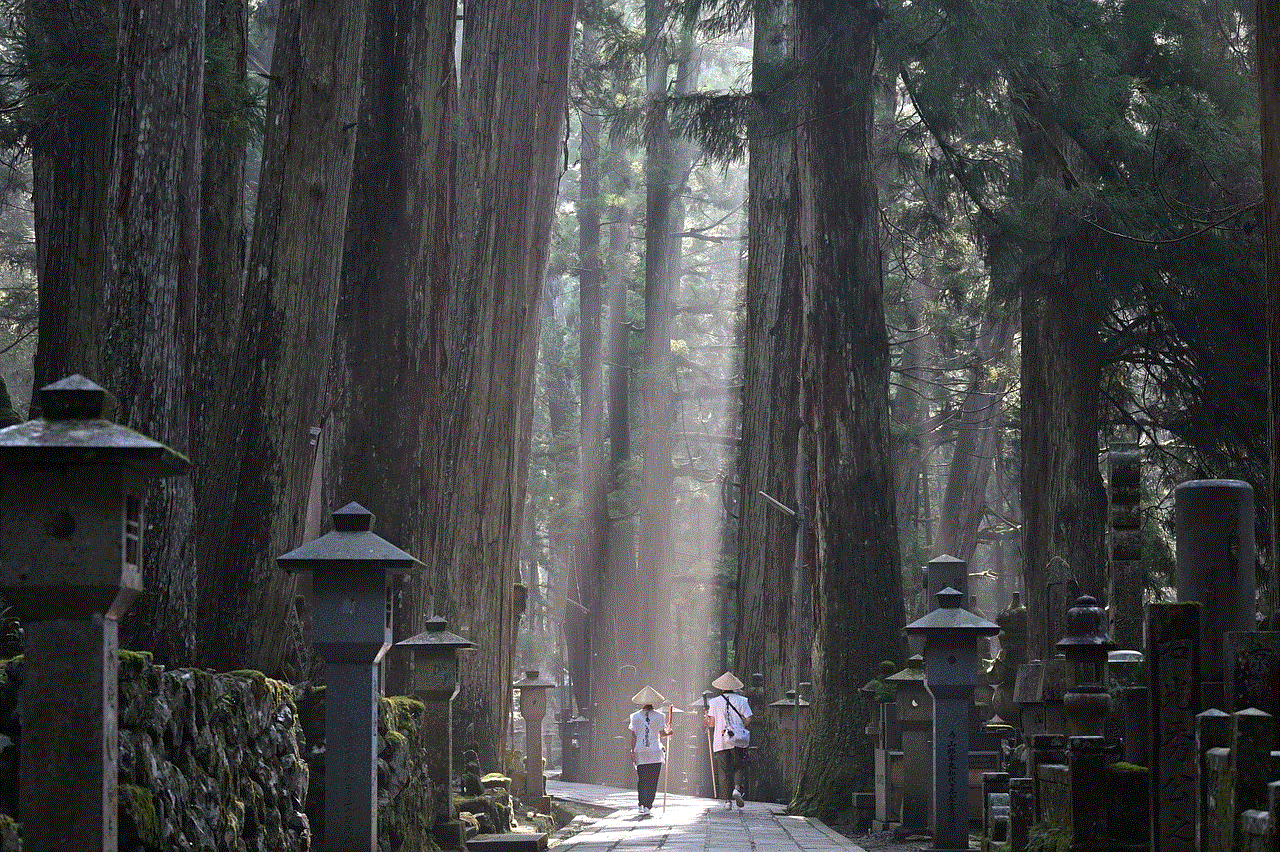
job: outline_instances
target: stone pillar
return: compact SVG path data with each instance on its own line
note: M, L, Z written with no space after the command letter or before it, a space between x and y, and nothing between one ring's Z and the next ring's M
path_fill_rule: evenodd
M530 670L525 672L525 678L514 683L520 694L520 714L525 721L526 767L523 802L542 808L546 794L542 752L542 725L546 712L546 693L556 685L553 681L541 678L539 670ZM548 807L538 812L550 812Z
M117 719L118 620L143 588L142 537L145 526L141 501L150 479L185 472L189 462L164 445L102 418L109 394L82 376L70 376L39 391L43 417L0 430L0 590L23 620L26 669L20 699L22 730L19 806L23 845L27 852L117 852L118 744Z
M312 642L326 666L325 730L326 760L323 849L329 852L377 852L377 708L380 661L391 644L390 608L386 605L391 574L420 570L421 562L371 532L373 515L355 502L333 512L333 531L276 559L284 570L312 573Z
M1069 852L1102 852L1109 849L1106 814L1107 796L1102 792L1106 790L1106 767L1113 759L1103 736L1073 736L1068 738L1068 765L1069 769L1072 824L1072 839Z
M1120 698L1123 720L1124 760L1137 766L1149 766L1149 691L1147 686L1128 686L1121 689Z
M1110 570L1108 599L1111 636L1119 648L1138 650L1142 647L1142 599L1144 587L1141 561L1141 453L1135 443L1111 443L1109 447L1107 462L1108 477Z
M1005 838L997 835L996 820L997 816L1003 816L1005 828L1007 828L1009 793L1009 774L1005 772L985 772L982 776L983 828L981 845L984 850L990 850L992 842L1003 842ZM1002 808L1002 814L997 814L996 808Z
M1191 480L1175 488L1177 594L1179 602L1199 601L1202 605L1199 628L1200 666L1204 705L1222 708L1223 661L1221 651L1225 634L1230 631L1254 630L1256 609L1255 545L1254 530L1255 515L1253 489L1245 482L1234 480Z
M1152 852L1192 852L1195 848L1196 757L1194 735L1194 718L1200 709L1200 603L1153 603L1147 605L1146 628L1151 741L1151 780Z
M928 561L926 568L927 574L926 605L937 601L937 594L947 588L955 589L962 594L961 603L969 600L969 582L967 562L950 555L944 554Z
M1210 790L1209 790L1206 752L1213 748L1226 748L1230 746L1231 732L1230 726L1231 720L1230 715L1214 707L1196 715L1196 729L1197 798L1195 814L1196 836L1196 847L1199 852L1208 852L1210 846L1208 826L1210 825L1209 814Z
M1224 673L1225 711L1230 713L1249 708L1257 708L1275 717L1280 716L1280 647L1280 631L1259 631L1237 632L1227 632L1224 641ZM1280 750L1280 724L1274 730L1276 737L1272 745L1272 750Z
M971 724L974 687L977 679L977 637L994 635L1000 631L998 626L960 607L963 592L947 587L936 595L940 607L903 629L909 635L924 635L926 687L933 698L933 801L934 825L933 852L968 852L968 811L969 731Z
M1010 852L1027 852L1030 825L1035 821L1034 808L1032 797L1032 780L1029 776L1009 779L1010 811L1010 821L1009 832Z
M1232 714L1232 741L1231 746L1232 774L1231 806L1229 812L1231 818L1232 836L1231 849L1238 850L1244 849L1240 814L1246 810L1260 810L1267 806L1268 784L1271 779L1271 745L1274 735L1274 720L1271 715L1255 708L1249 708Z

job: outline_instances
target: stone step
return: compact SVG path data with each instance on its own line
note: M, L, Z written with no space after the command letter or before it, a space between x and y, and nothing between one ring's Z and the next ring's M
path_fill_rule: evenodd
M543 833L507 833L505 834L481 834L467 840L466 845L468 852L475 850L502 850L502 852L540 852L548 847L548 835Z

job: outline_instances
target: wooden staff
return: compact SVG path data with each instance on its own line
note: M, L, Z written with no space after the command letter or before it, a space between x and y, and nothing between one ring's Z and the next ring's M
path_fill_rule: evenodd
M672 769L672 755L669 744L667 750L667 761L666 772L664 776L664 782L663 815L665 813L668 795L668 785L669 779ZM673 711L674 705L673 702L668 706L667 713L666 728L668 733L668 745L670 742L670 738L673 733Z
M709 726L706 730L707 736L708 750L713 786L713 799L718 799L718 793L716 787L716 769L714 765L714 761L712 747L712 731Z

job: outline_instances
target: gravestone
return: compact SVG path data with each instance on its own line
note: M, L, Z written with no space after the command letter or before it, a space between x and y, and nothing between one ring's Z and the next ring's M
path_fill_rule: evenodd
M188 461L161 443L104 419L104 408L115 406L106 390L77 374L40 390L42 417L0 430L0 589L23 621L25 675L20 698L22 730L19 806L26 852L117 852L118 747L117 714L118 621L143 589L143 496L152 479L186 472Z
M1010 852L1026 852L1029 838L1029 830L1035 819L1032 789L1032 779L1028 777L1015 777L1009 779L1009 836Z
M1146 626L1151 742L1151 781L1152 849L1158 852L1193 852L1196 847L1195 816L1197 793L1194 717L1200 712L1200 647L1201 623L1199 602L1182 603L1153 603L1147 605Z
M556 686L555 682L541 677L539 670L527 670L523 679L514 683L514 687L519 691L519 710L526 724L526 770L522 801L540 808L539 813L547 813L550 809L549 804L543 801L546 794L542 750L542 726L546 713L546 692Z
M899 826L895 833L899 838L928 832L932 785L931 781L932 765L929 743L932 724L932 699L925 686L924 659L916 654L909 659L907 667L887 679L897 690L896 702L897 718L901 730L903 782Z
M1147 686L1125 686L1119 690L1123 728L1124 760L1137 766L1149 766L1149 711L1148 700L1149 692Z
M1107 788L1107 765L1114 761L1114 745L1108 744L1102 736L1073 736L1068 738L1067 754L1070 777L1072 852L1100 852L1109 849L1107 823L1107 796L1098 794Z
M1229 713L1248 708L1256 708L1280 718L1280 631L1229 631L1224 638L1224 689L1226 706L1222 709ZM1276 737L1271 749L1280 750L1280 726L1276 726Z
M1109 445L1107 461L1109 514L1108 525L1111 562L1108 594L1110 625L1110 634L1118 647L1135 650L1142 648L1142 597L1144 590L1144 573L1142 569L1141 504L1141 453L1135 443L1113 443Z
M904 628L907 635L924 635L926 687L933 697L933 843L930 848L936 852L968 852L969 775L969 732L972 722L973 691L977 678L977 637L998 634L999 626L959 607L964 593L948 587L937 594L938 608Z
M1178 602L1201 602L1199 634L1201 693L1205 705L1224 709L1222 692L1224 680L1222 649L1225 633L1232 631L1249 631L1255 629L1256 593L1254 522L1255 516L1253 489L1246 483L1236 480L1191 480L1175 488L1177 591Z
M1229 714L1215 708L1211 708L1196 716L1197 799L1196 804L1196 845L1198 852L1208 852L1210 845L1210 826L1212 822L1209 806L1211 793L1209 786L1208 760L1207 753L1210 749L1229 748L1231 738L1231 719Z

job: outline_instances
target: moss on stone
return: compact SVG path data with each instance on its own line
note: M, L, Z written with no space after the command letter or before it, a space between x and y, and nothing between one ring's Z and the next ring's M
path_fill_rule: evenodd
M1146 767L1123 761L1121 761L1108 765L1107 768L1111 771L1119 773L1146 773L1150 770Z
M127 784L119 786L119 799L121 840L135 841L148 849L159 848L161 844L161 834L152 791L136 785Z

